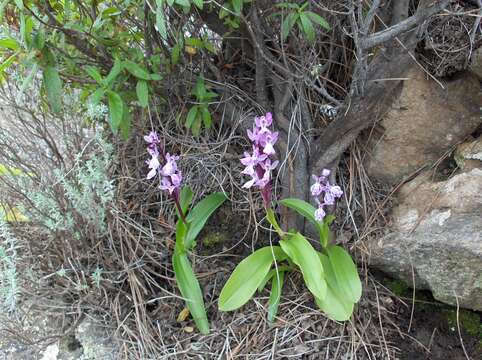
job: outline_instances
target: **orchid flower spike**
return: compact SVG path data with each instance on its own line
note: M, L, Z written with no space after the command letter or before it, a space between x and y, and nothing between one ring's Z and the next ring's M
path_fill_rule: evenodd
M314 182L310 189L311 193L315 201L318 205L318 207L314 214L317 221L322 221L326 215L326 213L323 207L326 205L334 205L336 199L341 197L343 195L343 191L341 189L338 185L331 185L328 178L330 174L330 170L324 168L320 176L312 175Z
M252 131L248 129L247 134L252 144L252 153L246 152L240 162L246 167L241 173L252 177L242 187L248 189L254 186L260 188L265 205L268 208L271 196L271 183L272 177L271 173L277 166L279 162L272 159L277 154L274 146L278 139L278 132L274 132L269 129L273 122L272 113L268 113L263 116L255 117Z

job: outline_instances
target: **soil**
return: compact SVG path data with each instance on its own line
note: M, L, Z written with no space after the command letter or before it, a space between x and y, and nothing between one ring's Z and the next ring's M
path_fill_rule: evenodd
M482 359L482 314L460 308L457 322L457 309L434 300L430 292L426 291L417 291L415 295L415 302L413 302L412 290L399 281L384 277L383 282L394 292L399 294L390 298L395 301L393 311L394 315L392 319L400 329L403 334L395 335L389 339L400 351L400 360L462 360L471 359L475 360ZM414 303L413 316L411 321L412 304Z

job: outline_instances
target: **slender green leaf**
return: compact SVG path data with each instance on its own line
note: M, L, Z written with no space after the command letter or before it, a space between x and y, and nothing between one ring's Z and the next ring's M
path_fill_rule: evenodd
M197 114L199 115L196 117L194 122L191 128L192 135L197 138L200 134L202 122L202 119L201 114Z
M148 96L149 98L148 91L148 86L146 81L144 80L138 80L136 86L136 92L139 103L141 107L147 107L148 105Z
M62 83L58 71L55 67L51 66L47 66L43 72L43 83L45 87L46 92L48 101L53 112L58 113L62 110L62 105L61 101L62 97Z
M181 254L182 253L186 253L187 249L185 245L185 240L187 233L188 229L188 225L185 224L182 220L183 219L179 219L176 224L176 234L175 251Z
M234 12L238 15L241 14L243 7L243 0L232 0L232 4Z
M282 24L281 30L282 40L286 41L287 38L294 25L298 19L299 15L298 13L292 12L285 17Z
M89 97L89 101L92 105L93 106L97 106L101 99L104 97L105 93L104 89L103 88L99 88Z
M31 70L29 74L23 81L18 93L16 96L18 102L21 98L26 89L29 87L32 82L34 78L37 74L39 66L38 63L35 62L33 65Z
M300 13L300 19L301 27L303 32L306 36L309 42L312 43L315 41L315 30L311 22L311 21L305 13Z
M292 268L286 265L283 265L279 266L278 264L277 268L270 270L258 287L257 289L259 293L260 292L264 289L266 285L276 273L277 272L284 272L292 270ZM288 258L287 254L283 252L277 255L281 255L280 259L275 257L275 261L280 262Z
M203 8L203 0L192 0L192 1L198 9L202 10Z
M218 207L222 205L227 198L225 194L220 192L216 192L209 195L199 202L189 213L187 217L187 220L190 225L188 232L186 236L186 248L189 249L209 218Z
M186 118L185 126L190 129L193 125L195 119L196 119L198 111L198 107L199 106L195 105L193 106L192 106L187 115Z
M306 11L305 14L315 23L319 25L327 30L331 30L331 28L329 24L324 18L319 15L315 13L310 11Z
M275 320L278 310L279 305L281 298L281 294L284 282L284 272L278 272L278 274L272 277L271 281L272 285L271 291L268 303L268 320L271 324Z
M20 46L17 41L13 38L2 38L4 39L0 39L0 48L8 49L13 50L15 51L19 49Z
M326 216L323 220L323 224L321 225L321 229L319 230L320 238L321 245L325 248L328 246L330 238L330 231L329 227L335 218L335 216L331 214Z
M350 255L346 251L346 250L339 246L331 246L327 248L327 254L340 289L346 298L354 303L358 302L361 296L362 290L361 283L357 269Z
M132 61L128 60L127 60L123 62L123 67L130 73L134 76L139 79L146 80L150 80L150 75L148 71L147 71L141 66Z
M186 302L186 304L199 330L203 334L209 334L209 326L202 293L200 285L196 278L186 254L180 254L175 251L172 260L175 277L181 293Z
M202 117L204 125L207 129L211 128L212 123L212 119L211 115L207 106L202 106L201 109Z
M285 3L276 4L275 6L279 8L286 9L292 9L297 10L299 9L299 5L295 3L283 2Z
M188 0L175 0L175 3L184 7L190 7L190 1Z
M163 39L166 40L167 38L167 30L164 12L164 0L156 0L156 26L157 30Z
M315 250L305 237L298 233L292 234L285 239L281 240L280 241L281 248L300 269L303 275L304 280L308 288L313 295L318 298L323 299L326 294L326 282L323 276L323 268L320 260Z
M193 193L190 187L186 185L181 189L180 196L180 205L182 210L184 214L187 214L188 209L192 202L193 197Z
M104 81L107 86L110 86L120 73L122 70L122 63L117 57L114 62L114 64Z
M95 67L91 66L87 66L85 69L85 70L89 76L93 78L94 80L100 84L103 82L102 77L98 70Z
M317 221L314 215L316 210L312 205L300 199L292 198L286 198L288 199L283 199L279 202L283 205L294 210L311 222L316 228L320 233L322 225L319 221Z
M108 103L110 115L110 124L113 132L116 133L122 121L123 115L123 102L121 97L116 93L110 90L107 93Z
M338 321L345 321L350 318L354 307L354 303L345 297L339 288L339 284L336 279L328 257L324 254L318 253L325 272L325 278L327 282L327 293L324 299L315 298L315 301L318 306L330 319Z
M279 246L268 247L268 246L257 250L252 254L240 262L233 272L224 286L221 292L218 303L219 310L224 311L229 311L234 310L244 305L253 295L260 284L268 273L274 260L274 257L282 256L283 252Z

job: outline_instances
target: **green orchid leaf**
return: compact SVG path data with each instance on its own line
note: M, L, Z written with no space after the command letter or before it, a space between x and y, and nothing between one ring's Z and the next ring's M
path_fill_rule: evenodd
M289 257L301 270L305 283L312 294L316 297L322 299L326 296L326 282L323 275L323 267L316 251L304 236L299 233L291 234L284 239L280 241L280 245L283 250Z
M272 286L270 295L268 303L268 322L272 323L275 319L277 314L279 305L281 298L281 294L284 282L284 272L278 272L278 274L273 276L271 282Z
M194 241L199 233L202 229L209 218L218 207L222 205L227 198L225 194L220 192L216 192L209 195L202 200L191 210L186 218L189 224L189 228L188 232L186 236L186 249L190 249Z
M205 335L209 333L209 326L202 293L200 285L194 273L186 253L181 254L175 251L172 260L172 262L176 280L181 293L192 316L200 332Z
M143 80L138 80L136 86L136 92L137 96L140 106L144 108L148 106L149 93L147 81Z
M252 254L240 262L235 269L224 286L221 292L218 303L219 310L224 311L232 311L244 305L253 295L258 287L263 281L270 269L275 258L283 256L283 250L278 246L269 247L269 246L257 250Z
M339 246L331 246L327 248L327 253L329 260L340 290L343 293L344 297L354 303L358 302L361 299L362 289L361 283L357 269L351 257L346 250Z
M180 205L182 210L184 214L186 214L192 202L193 197L193 193L190 187L186 185L181 189L180 196Z
M329 259L326 255L319 253L318 254L325 270L325 277L327 284L327 292L324 299L315 298L315 301L318 307L331 319L337 321L348 321L352 314L354 306L354 303L348 299L340 290L340 285L336 278Z

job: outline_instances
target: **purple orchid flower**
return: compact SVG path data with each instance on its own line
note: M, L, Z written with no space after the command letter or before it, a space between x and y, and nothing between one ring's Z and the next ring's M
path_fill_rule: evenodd
M324 168L320 176L313 175L314 182L310 189L312 195L315 201L318 205L318 207L314 214L317 221L322 221L326 215L326 211L322 208L326 205L334 205L336 199L341 197L343 195L343 191L341 189L338 185L331 185L327 177L330 175L330 170ZM323 197L323 202L319 201Z
M271 196L271 172L278 166L278 161L273 161L272 157L276 155L274 147L278 139L278 132L272 132L269 128L273 122L273 118L271 113L267 113L265 116L255 117L253 130L248 129L247 132L248 137L252 143L252 153L246 152L240 162L246 167L241 173L252 177L242 186L248 189L254 186L258 187L261 191L265 206L268 208Z
M184 215L181 210L179 200L180 189L182 182L182 174L177 165L177 160L179 160L179 156L172 155L169 153L164 153L164 151L160 144L160 140L158 134L152 130L148 135L144 136L144 139L148 144L147 150L152 159L146 161L149 169L150 169L146 177L148 179L152 179L158 176L159 185L159 189L167 192L174 200L184 222Z

